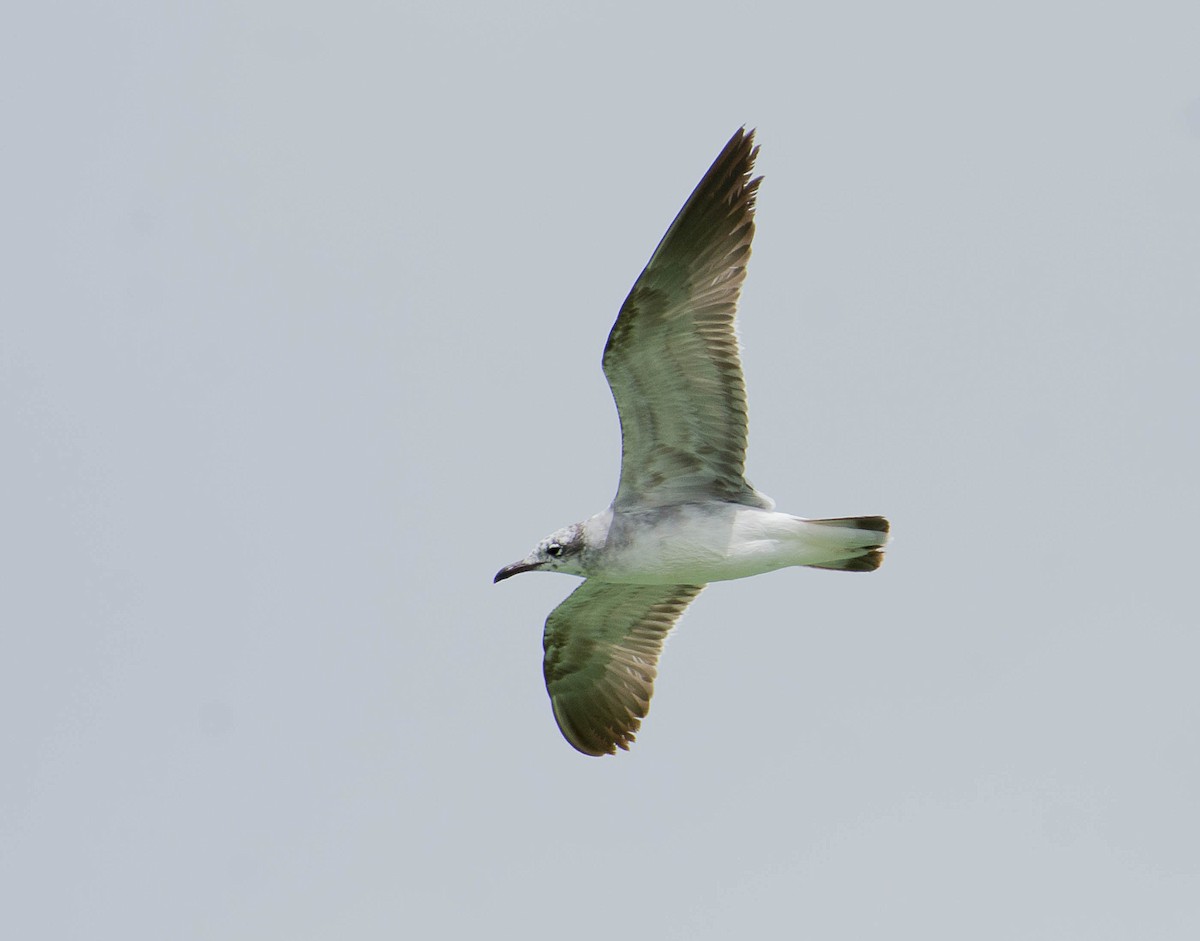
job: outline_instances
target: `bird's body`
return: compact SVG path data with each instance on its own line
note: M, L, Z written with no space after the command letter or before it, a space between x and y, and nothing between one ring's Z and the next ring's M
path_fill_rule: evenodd
M878 548L881 532L835 525L844 521L814 521L767 509L727 503L711 502L614 511L611 507L579 524L583 545L574 565L565 564L556 570L613 583L652 585L684 584L695 585L741 578L794 566L835 566L862 558L864 551Z
M549 535L524 559L500 570L495 582L525 571L559 571L586 579L546 620L544 674L558 725L569 742L584 754L604 755L629 746L647 711L664 639L684 609L708 582L742 578L792 566L871 572L879 566L888 537L888 521L878 516L810 520L775 511L773 502L745 479L746 399L734 327L736 305L754 232L753 213L759 179L751 179L754 159L753 132L736 132L675 219L624 303L606 345L603 363L622 423L622 468L617 494L609 509Z

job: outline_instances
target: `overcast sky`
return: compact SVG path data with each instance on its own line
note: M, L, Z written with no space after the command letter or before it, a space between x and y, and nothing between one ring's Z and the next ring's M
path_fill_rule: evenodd
M3 116L0 309L0 934L21 939L633 938L1195 939L1200 933L1200 620L1195 599L1200 466L1200 16L1194 2L580 5L523 3L153 3L30 5L8 15L0 57ZM546 533L604 508L616 489L620 431L598 360L617 308L672 218L732 131L757 126L765 179L740 322L751 414L749 477L789 512L812 517L885 513L896 536L885 566L872 576L794 569L708 588L668 642L652 709L632 752L597 761L573 752L556 729L541 677L541 625L577 580L547 574L490 582Z

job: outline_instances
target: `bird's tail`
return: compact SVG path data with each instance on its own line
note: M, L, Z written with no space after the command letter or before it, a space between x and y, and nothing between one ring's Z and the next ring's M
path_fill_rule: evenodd
M883 516L866 516L862 517L806 520L811 525L824 528L822 542L828 542L830 549L846 554L841 558L837 558L809 566L820 569L861 572L874 571L882 564L885 546L889 540L889 523Z

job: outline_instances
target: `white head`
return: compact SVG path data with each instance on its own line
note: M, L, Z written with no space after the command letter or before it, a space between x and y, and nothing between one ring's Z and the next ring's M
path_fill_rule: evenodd
M521 561L505 566L494 576L494 583L523 572L532 571L555 571L579 575L585 574L582 569L580 556L585 546L583 524L577 523L561 529L541 540L533 551Z

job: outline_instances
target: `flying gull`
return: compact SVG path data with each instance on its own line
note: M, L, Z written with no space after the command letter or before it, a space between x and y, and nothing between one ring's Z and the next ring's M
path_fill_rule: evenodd
M607 510L546 536L527 557L498 571L495 582L526 571L557 571L586 579L547 618L544 634L544 674L556 721L567 742L584 754L600 756L628 748L649 708L660 653L669 630L707 582L746 577L790 566L865 572L880 566L890 524L881 516L812 520L774 511L774 501L756 490L744 476L747 424L746 397L733 320L754 233L755 198L761 178L750 178L757 153L753 131L740 130L731 138L676 217L623 304L603 353L603 368L616 403L622 431L622 460L617 494Z

